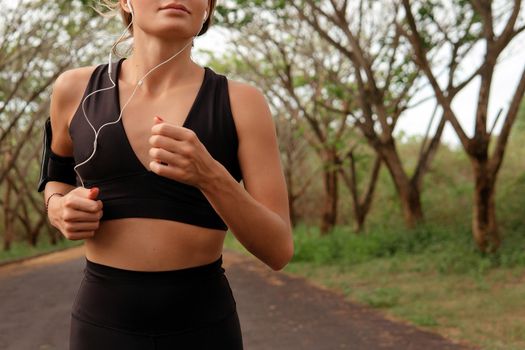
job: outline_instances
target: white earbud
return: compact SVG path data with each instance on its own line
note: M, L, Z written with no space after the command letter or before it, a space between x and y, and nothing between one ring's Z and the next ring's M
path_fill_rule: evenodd
M132 16L132 18L129 24L126 28L125 30L127 30L131 25L133 21L134 13L130 0L126 0L126 4L129 9L130 9ZM112 66L111 51L108 58L108 74L111 78L112 69ZM124 34L125 33L123 33L120 38L122 38Z
M132 16L133 19L134 15L133 9L131 5L131 1L129 0L127 0L127 5L131 12Z
M205 22L207 18L208 12L207 14L207 10L205 10L204 15L203 22Z

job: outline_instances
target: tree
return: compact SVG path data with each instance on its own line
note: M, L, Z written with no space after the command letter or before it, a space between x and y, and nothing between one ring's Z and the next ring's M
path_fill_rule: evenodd
M3 9L0 15L0 183L4 193L0 202L4 213L4 224L6 231L4 238L4 249L10 249L11 241L17 238L16 230L20 225L25 231L25 237L32 244L36 244L39 233L47 218L42 200L35 191L42 151L43 123L47 117L51 84L64 70L73 66L92 65L94 58L101 57L99 52L106 52L108 47L106 21L98 18L78 1L64 0L59 1L19 0L15 6L7 1L0 1ZM56 238L52 236L50 241L54 242Z
M426 76L444 113L446 119L450 122L471 162L475 183L472 228L474 238L480 250L484 252L497 250L501 243L495 211L495 187L497 176L503 160L506 146L525 92L525 66L513 93L510 104L503 118L500 133L495 136L494 131L503 111L502 109L490 126L488 122L488 109L490 101L490 90L493 82L494 72L502 53L524 29L522 4L521 0L509 1L484 1L480 0L462 1L416 1L402 0L406 20L401 29L405 37L409 38L414 54L414 60ZM459 121L456 113L452 108L452 98L478 76L480 84L475 119L475 126L473 136L469 137ZM484 47L484 54L481 64L470 71L466 78L459 79L458 69L463 63L459 53L470 50L476 43ZM450 56L454 59L444 68L436 62L441 53L433 48L431 38L436 36L444 39L447 43L442 50L450 50ZM437 70L445 68L448 81L445 87L440 84ZM490 143L494 144L491 151Z
M235 64L245 68L239 75L246 79L254 81L267 95L271 105L280 111L287 111L281 115L288 115L287 122L301 127L297 137L303 138L317 154L321 162L321 172L326 195L321 208L321 232L327 234L336 223L338 203L338 154L348 133L347 115L332 111L324 107L340 100L340 92L349 90L340 86L345 70L337 72L328 68L324 53L315 51L322 44L302 29L299 23L283 17L269 25L258 18L244 26L242 32L232 40L232 50L236 54L223 57L223 61L236 62L242 61L242 64ZM313 179L312 173L303 184L308 183ZM305 124L309 128L302 128Z
M433 157L437 150L445 123L443 116L438 120L430 137L430 129L422 145L422 151L413 172L405 168L397 148L394 133L397 122L406 110L425 100L413 102L413 97L421 88L420 82L421 74L419 68L411 60L410 47L407 41L396 28L400 19L399 4L394 2L363 0L356 2L346 2L306 0L281 1L271 0L253 1L234 1L234 8L221 7L219 12L221 21L243 33L248 23L265 18L265 26L272 26L278 21L298 22L297 26L306 27L303 35L312 39L321 38L314 45L315 51L327 61L326 70L340 81L332 80L327 84L332 86L339 85L339 89L346 88L343 94L348 100L334 105L318 104L318 110L328 110L344 117L349 126L357 128L388 169L400 199L406 224L410 227L422 219L421 194L422 180ZM341 159L333 159L339 164Z

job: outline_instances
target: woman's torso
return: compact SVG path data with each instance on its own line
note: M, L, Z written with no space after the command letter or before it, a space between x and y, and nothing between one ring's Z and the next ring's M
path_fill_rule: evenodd
M170 270L207 264L218 259L221 254L226 231L222 230L198 226L171 220L133 217L101 221L93 237L85 240L86 258L97 263L132 270L153 271ZM202 68L196 67L197 76L190 85L160 92L155 96L147 96L138 89L134 96L124 109L122 120L130 144L138 160L149 170L150 157L148 152L150 148L149 140L154 115L160 115L166 122L181 126L198 92L204 74ZM74 89L82 92L68 107L68 125L70 125L72 118L82 99L82 94L95 67L90 67L90 70L83 68L82 79L75 80L79 87ZM134 86L125 82L131 80L126 77L127 68L124 61L119 78L119 98L123 106L132 94Z

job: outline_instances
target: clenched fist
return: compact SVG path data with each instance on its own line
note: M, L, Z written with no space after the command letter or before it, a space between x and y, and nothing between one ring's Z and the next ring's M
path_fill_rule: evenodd
M51 224L55 227L69 240L78 240L93 237L98 226L103 213L102 209L103 205L101 200L95 200L99 193L99 188L93 188L89 189L82 187L77 187L69 192L65 195L56 199L49 204L48 214Z

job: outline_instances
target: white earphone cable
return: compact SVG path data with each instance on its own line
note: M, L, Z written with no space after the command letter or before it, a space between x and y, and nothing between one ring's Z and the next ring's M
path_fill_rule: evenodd
M135 94L138 87L142 85L145 78L155 69L171 60L179 54L196 38L198 34L193 37L185 46L172 56L163 62L157 65L148 71L137 83L131 95L121 109L117 120L103 124L97 131L88 119L85 109L84 104L88 97L98 92L111 89L117 86L116 85L112 78L112 63L111 58L112 52L111 52L120 40L125 34L127 30L133 22L134 17L134 13L129 0L128 1L128 7L131 9L132 19L119 38L112 47L109 54L108 65L108 73L109 79L113 85L113 86L108 87L96 90L87 95L82 102L82 110L86 120L93 130L95 134L95 138L93 144L93 152L88 158L75 166L74 169L78 176L83 187L85 187L84 182L81 177L76 168L84 164L90 160L96 152L98 135L104 126L114 124L119 122L122 116L124 110ZM200 31L206 20L207 12L206 12L201 26Z

